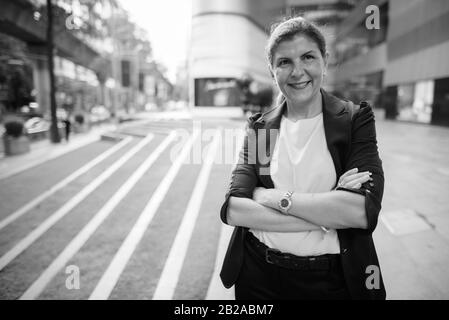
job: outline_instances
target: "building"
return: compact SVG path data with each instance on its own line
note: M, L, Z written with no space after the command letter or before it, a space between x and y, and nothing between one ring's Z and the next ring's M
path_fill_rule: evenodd
M332 35L338 23L349 11L354 6L348 1L282 0L278 1L262 0L234 0L230 1L216 0L194 0L193 4L190 61L190 96L194 106L232 106L241 105L242 101L238 84L238 80L248 77L255 81L256 87L272 86L273 81L269 72L268 65L265 55L265 47L271 25L286 16L300 14L324 26L323 30L326 35ZM334 79L332 72L328 75L326 85L328 89L333 89ZM332 48L333 38L329 36L328 41Z
M356 100L366 99L371 101L376 107L385 109L386 117L392 119L434 124L449 125L449 58L449 2L442 0L423 1L391 0L365 1L360 2L340 25L337 31L336 42L338 60L335 73L340 85L338 91L343 95ZM369 15L365 10L371 4L379 8L379 29L368 29L365 21Z
M26 99L16 99L16 102L11 104L11 99L0 102L4 107L6 104L7 111L16 111L31 101L35 100L39 114L49 113L50 103L49 68L47 59L46 32L47 21L45 1L39 0L26 0L10 1L0 0L0 35L1 49L0 66L1 70L0 81L3 85L13 91L15 86L11 84L11 71L18 74L23 74L22 81L28 84L20 87L23 96L25 91L33 92L33 96ZM56 75L61 77L58 85L60 90L66 87L71 80L92 84L91 78L102 72L107 61L91 46L77 36L74 31L67 28L65 19L67 15L63 7L54 6L54 29L58 31L54 33L55 55L55 65ZM78 94L73 99L79 99ZM93 86L98 85L94 80Z
M256 81L262 84L271 84L271 79L263 53L268 31L267 27L272 17L278 15L284 7L276 1L262 0L258 1L244 0L194 0L192 6L192 18L191 45L189 54L190 80L190 100L194 106L233 106L240 105L240 93L236 81L248 74Z
M192 24L190 60L190 96L195 106L213 105L241 105L236 80L248 74L259 83L272 84L264 54L264 48L271 24L284 16L301 15L317 23L322 29L327 39L330 54L329 69L324 86L328 91L357 102L367 100L376 108L385 109L385 116L390 119L445 125L449 125L449 41L449 2L445 0L363 0L359 1L349 0L287 0L275 1L253 0L214 1L194 0Z
M54 67L57 107L66 111L59 110L58 114L69 114L90 116L94 109L106 109L111 115L142 110L150 104L162 107L171 99L172 86L163 74L163 69L152 60L152 49L146 32L130 20L127 12L114 0L94 1L58 0L53 2L54 56ZM0 122L3 113L18 112L26 105L32 106L33 112L25 115L50 116L50 88L46 30L48 26L46 0L20 0L14 1L0 0L0 89Z

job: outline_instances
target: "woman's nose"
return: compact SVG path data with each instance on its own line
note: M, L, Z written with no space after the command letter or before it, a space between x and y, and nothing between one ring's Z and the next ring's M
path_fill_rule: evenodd
M298 77L302 76L304 72L304 68L301 62L295 62L293 65L293 69L291 75L291 76Z

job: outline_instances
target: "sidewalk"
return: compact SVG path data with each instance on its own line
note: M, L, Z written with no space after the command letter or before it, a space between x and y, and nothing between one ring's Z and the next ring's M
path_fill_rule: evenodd
M111 119L109 123L99 124L94 126L88 131L83 133L71 134L69 142L66 142L61 136L61 142L58 144L53 144L47 139L30 143L30 152L24 154L13 156L6 156L0 152L0 179L3 179L30 168L82 147L100 139L104 134L117 131L117 130L147 122L151 117L149 114L143 113L141 114L135 114L130 116L130 120L116 124L116 120Z
M63 138L59 144L52 144L49 139L30 143L30 152L24 154L13 156L8 156L0 155L0 179L3 179L47 161L84 146L100 139L101 135L106 132L115 130L118 126L114 124L101 124L84 133L72 134L68 143Z

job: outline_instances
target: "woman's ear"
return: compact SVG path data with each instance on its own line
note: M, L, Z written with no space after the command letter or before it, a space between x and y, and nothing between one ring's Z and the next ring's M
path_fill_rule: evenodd
M271 76L273 80L275 79L274 76L273 69L272 71L272 67L269 63L268 65L268 68Z
M324 63L323 72L323 79L326 76L328 67L329 55L330 54L326 51L325 55L323 59Z
M324 66L325 72L327 71L329 59L329 53L327 50L324 57Z

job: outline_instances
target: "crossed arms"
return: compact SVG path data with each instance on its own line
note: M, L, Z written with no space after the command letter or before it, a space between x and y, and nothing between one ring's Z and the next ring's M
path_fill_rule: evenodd
M258 179L255 166L240 160L233 172L230 189L221 210L221 219L227 224L274 232L296 232L322 229L320 226L335 229L357 228L373 232L376 226L383 192L384 179L381 161L378 155L373 113L370 107L361 108L353 123L351 150L345 168L359 169L360 173L349 170L339 178L339 187L332 191L321 193L294 193L292 197L292 204L288 215L281 214L277 209L277 203L287 190L267 189L258 187ZM247 144L246 140L241 155L245 155Z

